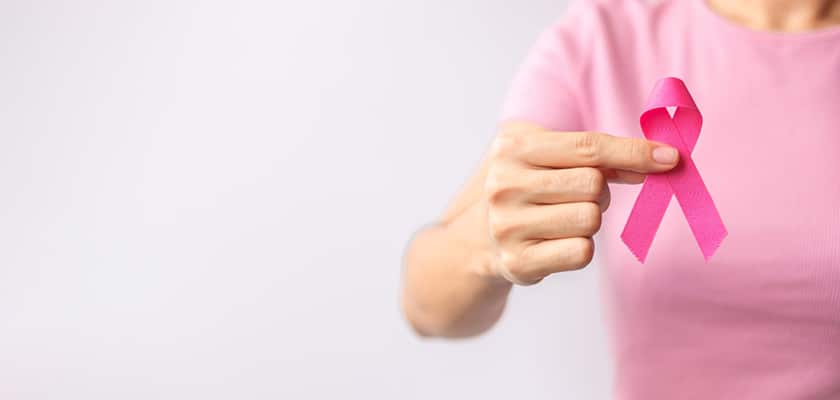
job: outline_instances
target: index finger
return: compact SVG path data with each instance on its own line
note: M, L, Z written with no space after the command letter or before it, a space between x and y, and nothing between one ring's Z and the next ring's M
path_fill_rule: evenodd
M661 172L672 169L678 163L678 153L676 149L667 145L638 138L619 137L597 132L562 132L542 131L523 135L520 157L521 160L533 166L555 168L591 167L610 168L644 173Z

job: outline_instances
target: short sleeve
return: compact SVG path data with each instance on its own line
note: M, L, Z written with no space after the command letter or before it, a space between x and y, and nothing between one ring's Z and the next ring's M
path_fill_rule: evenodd
M573 15L567 17L543 31L529 51L525 59L520 65L511 83L502 107L501 122L512 121L525 121L537 124L552 130L583 130L583 120L574 83L580 80L580 73L583 60L582 51L577 39L578 32L571 28Z

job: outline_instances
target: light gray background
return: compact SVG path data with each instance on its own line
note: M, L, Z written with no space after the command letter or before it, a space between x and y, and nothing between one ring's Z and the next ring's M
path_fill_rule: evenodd
M563 12L566 1L459 0L205 1L0 1L0 294L0 399L604 399L610 396L610 372L597 303L596 269L551 278L538 287L515 290L506 316L495 330L480 339L453 343L415 339L398 310L401 253L412 231L434 218L468 175L491 139L498 109L511 76L538 32Z

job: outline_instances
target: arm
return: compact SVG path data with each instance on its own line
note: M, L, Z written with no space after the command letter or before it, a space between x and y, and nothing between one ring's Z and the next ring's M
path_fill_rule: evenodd
M501 317L512 283L493 275L492 270L493 247L486 221L487 205L483 201L484 187L489 161L486 156L475 174L436 223L418 232L409 244L404 260L405 266L402 302L403 313L417 333L424 336L465 337L475 335L487 330ZM502 126L502 131L512 131L516 129L516 125Z

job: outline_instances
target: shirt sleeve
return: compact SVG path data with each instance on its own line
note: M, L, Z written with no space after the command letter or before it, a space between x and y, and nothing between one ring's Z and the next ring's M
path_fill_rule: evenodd
M579 81L582 62L581 46L577 44L577 32L571 28L571 15L544 30L528 52L526 58L520 65L511 83L502 107L500 122L521 121L533 123L552 130L583 130L584 123L574 82Z

